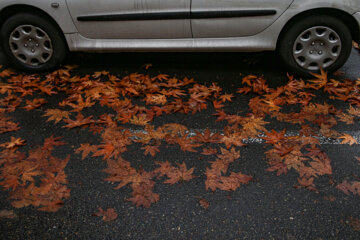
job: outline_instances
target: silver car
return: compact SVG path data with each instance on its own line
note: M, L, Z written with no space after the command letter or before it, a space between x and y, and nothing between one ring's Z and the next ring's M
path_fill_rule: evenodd
M41 71L55 68L64 60L67 51L94 51L103 52L126 51L230 51L234 52L249 51L262 51L277 50L283 61L292 73L304 75L324 69L332 73L344 64L348 58L352 47L352 40L360 41L360 0L50 0L0 0L1 43L4 52L12 64L19 69L30 71Z

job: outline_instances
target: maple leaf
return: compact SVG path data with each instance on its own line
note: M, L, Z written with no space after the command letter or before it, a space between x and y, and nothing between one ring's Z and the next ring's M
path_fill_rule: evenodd
M337 185L336 188L342 191L347 195L350 195L350 193L353 193L355 196L356 194L360 196L360 182L352 182L350 183L346 180L345 179L342 183Z
M97 78L101 77L102 76L106 76L110 73L107 71L100 71L96 72L91 76L96 79Z
M228 116L225 112L224 110L216 110L218 111L214 114L212 115L217 116L218 116L217 120L216 120L217 122L220 121L226 120Z
M107 143L99 146L100 150L94 152L93 156L95 157L99 156L103 156L104 159L109 159L115 155L114 153L115 151L115 146L111 143Z
M203 150L201 154L206 155L213 155L218 153L217 149L211 148L203 148Z
M221 154L218 155L218 158L226 161L230 163L231 162L235 161L236 159L240 158L240 150L237 151L235 147L229 150L222 148L220 148Z
M328 80L328 76L327 72L325 72L322 68L320 74L314 73L310 73L317 79L311 80L307 80L312 84L308 84L307 87L312 88L316 90L318 90L325 86L327 84Z
M119 182L119 184L113 189L119 189L133 182L134 180L139 178L139 175L135 169L131 167L129 162L125 161L121 156L115 160L107 159L107 168L103 170L105 172L111 175L105 179L105 180L113 182Z
M33 83L35 84L31 84L40 90L42 92L50 96L54 94L57 94L57 92L51 90L53 90L53 86L43 86Z
M241 133L237 133L227 134L221 138L220 142L225 144L226 148L228 149L232 146L242 146L246 145L242 142L244 137L242 133L240 132Z
M171 123L169 124L164 124L161 128L160 130L164 131L163 132L171 134L173 136L178 136L176 135L184 136L188 129L186 126L179 124L175 123Z
M302 173L302 171L300 171L300 175L312 176L321 175L331 175L332 173L332 169L331 165L330 160L325 153L321 152L318 156L314 157L315 156L311 157L313 161L311 162L310 163L311 168L315 171L315 174L312 174Z
M102 217L102 220L106 222L108 222L114 220L118 217L118 215L115 210L114 208L109 208L105 211L100 207L98 211L99 212L92 214L95 216Z
M197 152L194 148L202 146L202 144L193 142L185 136L178 138L175 140L177 144L179 144L180 147L182 151L187 152L185 151L192 152Z
M1 78L8 77L16 73L14 72L13 71L9 69L6 69L4 70L1 72L0 71L0 76ZM2 65L0 65L1 67L2 69Z
M153 158L156 154L156 152L160 152L159 147L160 146L156 146L146 145L147 146L140 148L144 150L145 150L144 155L148 155L149 153Z
M242 79L242 84L246 83L248 86L252 86L253 79L254 80L258 78L258 77L254 75L249 75L245 77Z
M75 64L71 65L65 65L64 68L66 68L68 70L72 70L78 68L79 66Z
M51 152L55 146L66 144L57 140L60 138L52 137L45 139L43 146L30 150L27 157L24 153L15 152L12 150L7 154L8 160L1 169L2 174L0 184L5 189L11 189L9 198L13 206L18 208L32 205L36 207L41 211L45 211L56 212L63 204L63 200L70 197L70 191L66 186L67 182L64 170L70 158L70 156L63 160L57 158L52 156ZM36 177L36 182L34 177Z
M299 178L297 179L301 187L304 187L310 190L316 191L316 190L315 186L313 182L314 182L314 178L313 177L309 178L302 177L304 178Z
M156 76L152 79L156 79L161 81L166 80L169 78L169 75L164 74L160 74Z
M225 94L223 95L222 95L219 97L220 99L223 103L227 101L231 102L233 100L230 100L234 97L233 94Z
M209 162L211 163L211 172L214 173L215 173L220 176L222 172L224 175L228 170L229 165L230 161L226 161L226 159L216 159L216 161Z
M347 110L349 114L354 115L352 116L360 117L360 108L354 108L354 107L350 105L349 109Z
M85 108L87 108L93 106L95 103L91 101L91 98L89 97L85 99L85 102L83 99L81 95L78 95L77 101L76 99L77 104L76 104L69 102L68 101L67 105L73 108L73 112L80 112Z
M214 100L213 103L214 108L218 110L219 109L223 108L225 106L219 101Z
M26 106L23 107L23 109L26 109L28 111L38 108L47 102L45 99L41 98L39 99L33 99L31 102L30 100L26 100Z
M238 88L237 94L238 93L242 94L246 94L250 92L251 92L252 88L248 87L244 87L242 88Z
M0 219L5 219L3 218L12 219L17 217L17 216L14 212L13 210L9 210L3 209L4 210L0 210Z
M280 111L281 107L279 107L277 102L274 100L265 100L264 103L266 103L268 106L270 111L276 111L276 112Z
M242 125L245 130L251 135L255 135L259 133L259 131L266 131L266 130L264 126L265 125L269 123L265 121L264 122L263 118L256 117L254 116L249 117L251 118L246 118L244 123Z
M37 176L39 176L43 174L44 172L40 170L36 170L38 169L38 167L36 164L34 167L28 168L26 172L23 172L22 176L21 177L21 181L24 182L33 182L35 181L34 177Z
M139 115L141 116L133 116L129 121L131 124L143 126L147 125L150 121L150 120L145 117L147 116L143 116Z
M217 185L220 190L227 191L234 191L242 185L240 184L248 184L253 178L250 176L240 173L231 172L230 176L226 177L227 176L222 176L220 179L221 184Z
M49 109L45 110L46 113L42 116L46 117L50 117L47 119L47 123L49 121L55 121L55 125L56 124L62 120L65 119L69 118L70 112L61 110L59 109Z
M216 84L217 83L212 82L211 86L208 88L211 92L213 92L215 97L219 95L222 90L223 89Z
M338 139L342 139L341 145L342 144L350 144L348 145L358 144L357 140L350 135L349 134L345 134L339 137L338 138Z
M360 231L360 219L356 218L350 217L348 222L350 223L347 223L351 226L354 231Z
M278 143L279 144L275 144L274 152L278 154L282 157L283 157L291 153L294 149L294 147L292 146L288 146L282 145Z
M210 205L210 203L205 199L200 199L199 202L200 206L204 208L205 209L207 209Z
M147 94L146 97L145 102L146 100L146 104L152 104L161 105L165 105L167 103L167 99L165 95L159 94Z
M326 137L336 139L337 139L340 135L341 134L336 131L332 129L331 128L330 126L323 124L321 124L320 131L321 134Z
M163 95L167 96L171 96L177 98L181 96L185 96L186 94L184 90L176 89L162 89L160 93ZM162 100L162 103L163 101L165 105L167 103Z
M173 184L174 184L180 181L188 181L194 178L195 176L192 175L194 168L188 169L187 168L185 163L180 164L178 163L179 168L175 168L171 169L174 171L167 172L166 175L169 179L165 180L164 183Z
M94 122L94 120L92 120L92 116L90 116L86 118L80 113L78 113L75 120L71 120L70 118L64 119L64 123L65 122L68 124L62 127L65 128L67 128L72 129L70 128L80 127L86 125L88 125Z
M198 132L200 131L195 130L196 134L195 136L191 138L197 142L204 143L218 143L222 137L220 134L216 133L212 133L209 128L207 128L202 132Z
M294 77L289 75L288 74L289 81L285 87L284 90L288 92L297 92L302 89L306 86L304 81L303 80L299 81L300 80L294 80Z
M158 202L160 198L158 194L155 193L150 190L140 190L142 191L137 190L132 193L132 197L126 200L130 201L136 205L137 207L142 206L146 208L148 208L150 207L152 203L154 203Z
M98 151L98 146L95 145L91 145L87 143L85 144L81 144L80 147L75 150L76 155L77 154L80 154L82 151L82 160L84 160L90 153L94 153Z
M66 142L58 141L62 138L60 137L54 137L53 135L50 137L45 139L44 141L43 148L44 150L48 150L50 151L52 150L54 146L59 146L66 145Z
M160 167L159 167L153 171L154 173L160 177L167 175L168 171L169 172L175 171L174 170L175 167L172 166L170 162L166 161L164 162L154 162L158 165L160 165Z
M339 119L341 121L347 124L353 124L354 122L354 116L344 113L340 113L342 114L338 114L337 116Z
M146 63L148 64L143 64L145 65L141 66L147 70L154 65L150 63Z
M123 183L122 184L123 187L127 182L132 184L130 185L133 190L132 194L131 192L132 197L126 200L133 202L136 206L142 206L146 208L149 208L151 204L156 202L159 201L159 195L153 192L152 190L155 184L155 182L151 180L154 176L155 176L153 172L147 172L141 169L139 171L135 171L135 170L128 166L128 171L129 169L132 173L125 178L121 178L122 181L127 181Z
M14 147L25 145L25 140L24 140L20 138L11 137L11 138L10 142L2 144L0 144L0 148L1 147L9 149L16 148Z
M207 178L205 182L206 188L206 189L210 189L214 192L217 188L224 191L234 191L238 188L243 184L248 184L253 178L250 176L240 173L231 172L229 176L221 176L221 172L225 173L223 171L219 171L212 166L213 169L211 169L207 168L206 173Z
M286 130L284 129L280 132L278 132L274 130L270 131L272 132L265 131L266 137L262 137L262 139L266 141L267 144L272 144L272 145L277 143L284 139Z
M285 174L286 175L288 170L288 166L285 164L281 162L277 163L274 164L270 162L270 163L268 164L273 165L265 170L271 172L276 171L277 171L276 175L279 176L282 174Z

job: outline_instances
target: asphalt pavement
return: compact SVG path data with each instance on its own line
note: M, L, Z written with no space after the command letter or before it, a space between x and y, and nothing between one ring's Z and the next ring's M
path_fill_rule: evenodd
M35 110L30 112L20 109L10 114L15 122L19 122L21 129L14 133L7 133L0 136L0 143L7 141L12 136L22 137L27 143L24 149L42 144L44 140L52 135L59 137L68 145L56 147L55 155L62 158L70 153L71 157L65 170L71 191L71 197L64 202L64 206L54 213L38 211L35 207L14 208L8 199L9 192L0 190L0 209L13 210L17 217L10 219L4 218L0 219L0 239L200 239L360 239L360 232L353 220L360 218L360 195L347 195L335 188L336 184L329 184L330 177L320 177L317 181L318 192L294 188L297 183L297 174L291 171L286 175L277 176L272 172L264 171L269 167L265 158L266 145L257 138L240 149L241 157L231 168L252 176L255 180L233 192L215 191L206 191L204 182L207 159L198 153L189 153L162 145L156 159L178 163L185 162L196 169L194 173L199 177L187 182L173 185L157 184L153 190L160 195L160 200L149 208L137 207L128 201L130 188L113 189L114 185L104 180L107 174L101 171L106 167L106 163L97 157L89 157L84 160L73 151L82 143L89 142L95 144L99 143L99 138L82 129L63 130L62 125L55 125L42 116L43 112ZM270 87L282 86L287 81L286 70L281 65L275 53L131 53L103 54L71 53L65 64L77 64L78 68L72 71L73 75L84 75L105 70L115 75L122 76L136 72L148 74L154 76L161 73L180 78L189 77L202 84L218 83L225 93L235 93L243 77L249 74L263 75ZM333 170L331 181L339 183L346 179L357 180L360 175L360 163L354 158L360 155L360 148L356 145L342 145L337 141L322 140L321 148L330 157ZM212 110L207 110L194 114L173 114L157 118L153 125L161 125L167 123L180 123L193 130L201 130L208 128L215 132L221 132L224 127L224 122L217 122ZM357 80L360 76L360 53L353 49L350 59L334 78ZM135 146L131 146L124 156L135 166L152 167L153 161ZM248 111L249 95L236 95L232 102L226 104L227 112L238 114ZM106 222L93 215L100 208L114 208L119 216L114 221ZM298 133L299 126L276 122L269 119L268 129L282 130L286 128L288 132ZM358 122L352 125L338 125L336 131L349 133L359 141L360 129ZM320 93L316 101L333 104L340 109L345 109L348 105L330 100L327 95ZM55 106L64 96L59 95L47 97L47 106ZM99 104L91 109L91 113L100 115L105 111ZM200 199L205 199L209 204L207 209L200 205ZM0 55L0 64L6 67L7 63L4 57ZM149 69L144 69L144 64L152 64Z

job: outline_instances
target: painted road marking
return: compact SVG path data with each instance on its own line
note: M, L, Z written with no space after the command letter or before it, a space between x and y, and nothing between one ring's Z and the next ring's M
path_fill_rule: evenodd
M317 136L314 138L318 139L321 145L332 145L341 144L341 140L337 139L328 138L324 136L320 135L321 136ZM257 138L242 139L243 143L248 144L262 144L266 142L260 137L264 137L267 135L263 134L259 134ZM360 143L360 131L343 131L345 132L340 132L340 134L348 134L354 138ZM205 129L189 129L188 133L187 131L188 136L196 136L197 132L201 132L201 133L205 131ZM297 131L287 131L285 135L286 136L288 137L293 136L299 136L299 132ZM148 133L144 130L128 129L131 132L135 134L136 133L141 133L145 134ZM221 131L212 129L210 131L212 134L217 133L221 135L224 135Z

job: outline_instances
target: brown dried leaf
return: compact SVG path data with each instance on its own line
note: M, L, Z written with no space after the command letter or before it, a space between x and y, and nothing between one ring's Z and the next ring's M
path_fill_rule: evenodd
M17 216L14 212L13 210L9 210L3 209L5 210L0 210L0 219L6 218L8 219L12 219L17 217Z
M118 217L118 215L115 210L114 208L109 208L105 211L101 208L98 209L100 210L96 213L94 213L95 216L99 216L100 218L102 215L102 220L106 222L108 222L114 220Z
M200 199L199 202L200 206L204 208L205 209L207 209L210 205L210 203L205 199Z
M70 114L70 112L61 110L59 109L47 109L46 111L45 109L45 114L42 116L47 117L49 117L47 121L55 121L55 125L56 124L62 120L64 119L68 119Z
M348 145L358 144L357 140L350 135L349 134L345 134L339 137L338 138L338 139L342 139L341 145L342 144L350 144Z

